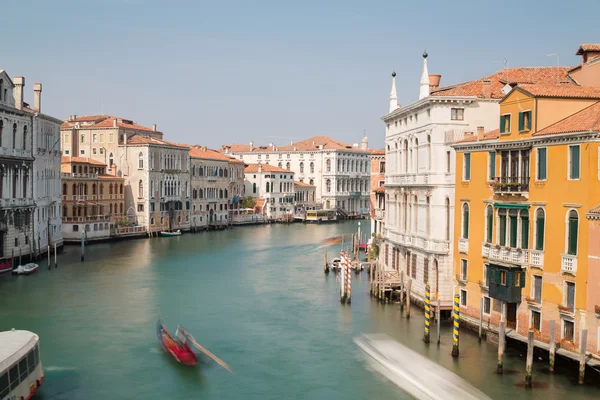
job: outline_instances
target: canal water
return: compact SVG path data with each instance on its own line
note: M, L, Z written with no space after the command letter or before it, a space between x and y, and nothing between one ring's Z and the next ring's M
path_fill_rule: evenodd
M332 225L280 225L241 227L225 231L93 245L86 248L86 262L80 262L80 247L67 247L59 257L59 269L47 270L45 260L35 276L0 276L0 331L12 328L32 330L41 337L41 357L47 375L39 399L368 399L403 399L409 396L370 369L352 339L363 332L386 333L456 373L495 399L566 398L573 399L598 398L598 387L574 385L575 372L549 375L543 362L534 364L533 380L540 386L530 390L523 389L524 354L509 349L504 368L516 371L499 377L495 374L496 346L479 342L473 334L462 330L460 359L451 359L451 326L444 324L441 345L422 343L423 319L420 309L414 307L410 321L403 318L397 305L381 305L369 298L368 273L353 277L352 305L340 305L335 274L323 274L323 249L318 247L320 240L334 235L356 231L356 221ZM179 322L184 325L199 342L231 366L234 375L214 363L194 368L178 366L158 346L154 329L159 315L173 332ZM329 247L330 259L339 248ZM369 228L363 220L362 229Z

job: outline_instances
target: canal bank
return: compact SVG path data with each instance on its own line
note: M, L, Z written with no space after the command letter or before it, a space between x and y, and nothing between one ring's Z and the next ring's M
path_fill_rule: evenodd
M420 308L413 309L410 321L405 319L394 304L384 305L370 299L368 274L352 275L352 305L340 305L335 274L323 275L323 249L317 247L321 240L342 233L356 233L356 221L329 225L280 224L242 227L236 229L176 237L100 244L86 247L86 262L80 262L79 247L67 246L59 256L57 269L46 270L43 263L37 275L17 277L0 276L0 330L27 329L40 334L40 349L47 376L39 398L60 399L204 398L209 399L353 399L365 398L400 399L408 397L390 383L368 370L352 338L364 332L385 333L458 374L493 398L529 398L533 397L583 399L597 396L598 388L574 385L568 371L551 375L544 373L545 363L534 363L534 381L541 385L529 392L521 387L525 369L524 355L509 347L505 359L505 370L518 372L495 375L497 347L484 342L480 344L470 331L461 332L461 352L458 361L450 356L452 344L450 325L444 322L441 346L423 344L423 318ZM235 375L213 364L197 369L180 368L161 352L156 341L154 327L159 314L171 330L180 322L207 348L230 365ZM330 246L328 253L333 256L340 247Z

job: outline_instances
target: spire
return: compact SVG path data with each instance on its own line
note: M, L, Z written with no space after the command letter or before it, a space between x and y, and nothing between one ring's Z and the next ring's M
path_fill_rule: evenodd
M366 128L364 131L363 137L361 141L361 149L366 150L368 149L368 139L366 135Z
M398 108L399 108L396 89L396 83L395 79L396 75L395 70L392 74L392 86L390 96L390 101L389 112L391 112Z
M420 82L420 90L419 99L422 99L429 96L429 77L427 65L427 59L428 55L426 51L423 54L424 61L423 64L423 70Z

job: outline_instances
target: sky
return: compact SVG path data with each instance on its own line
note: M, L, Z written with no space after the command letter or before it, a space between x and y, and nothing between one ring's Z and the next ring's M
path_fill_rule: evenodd
M429 72L442 74L441 86L477 79L503 68L505 58L509 67L556 65L558 57L545 55L558 52L561 65L577 65L581 58L574 55L580 43L600 43L596 17L600 14L600 0L579 0L573 8L563 1L547 0L460 1L252 0L191 1L177 0L0 0L0 24L2 31L0 66L11 76L25 76L25 101L33 103L33 82L43 82L42 112L65 120L70 115L108 114L126 118L149 127L156 123L166 139L189 144L200 144L215 148L231 143L284 144L322 134L350 143L358 143L366 130L370 147L383 147L385 136L381 116L388 112L392 70L397 72L398 103L406 105L418 100L423 50L427 49Z

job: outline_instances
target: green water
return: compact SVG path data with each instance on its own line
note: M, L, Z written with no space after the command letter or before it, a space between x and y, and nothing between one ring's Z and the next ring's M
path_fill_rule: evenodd
M597 387L573 385L575 371L552 375L545 373L545 363L539 362L534 365L534 381L541 386L528 391L520 386L524 378L524 355L509 348L504 367L517 372L501 376L495 375L496 349L492 344L479 344L475 336L464 331L461 336L461 354L458 360L451 359L451 326L443 325L442 344L426 346L422 341L423 316L416 306L409 321L403 318L397 305L381 305L369 298L367 272L353 279L353 301L351 307L339 304L335 274L323 275L323 249L317 247L320 240L344 232L356 232L356 222L333 225L280 225L245 227L225 231L86 246L86 261L81 263L79 246L67 247L59 257L59 268L48 271L44 260L37 274L30 276L0 276L0 331L13 328L30 330L39 334L46 379L38 399L400 399L409 397L368 368L352 338L363 332L386 333L460 375L493 398L595 398L600 392ZM158 347L155 332L156 319L160 314L172 332L180 322L206 347L230 365L233 375L214 363L195 368L179 366ZM334 257L335 247L330 247L329 258Z

